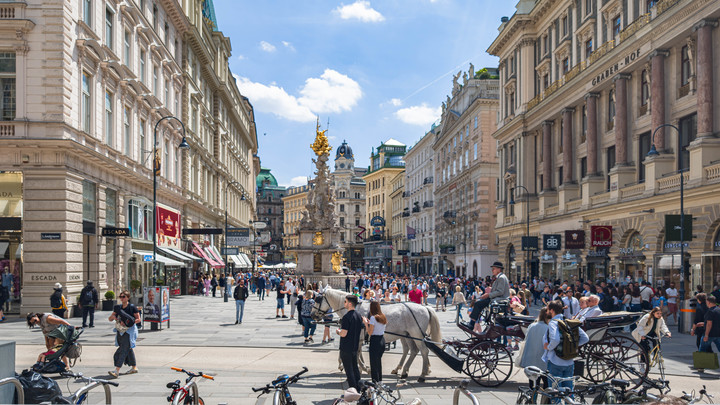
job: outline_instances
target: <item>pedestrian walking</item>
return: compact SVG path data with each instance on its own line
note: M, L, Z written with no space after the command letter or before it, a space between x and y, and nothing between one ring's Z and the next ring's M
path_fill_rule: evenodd
M140 323L139 311L134 305L129 303L130 294L127 290L123 290L119 296L121 304L114 306L113 312L108 319L115 322L115 326L114 330L116 333L115 344L118 348L115 352L113 357L115 369L108 372L108 374L116 378L120 375L120 370L124 363L132 368L125 374L133 374L138 372L134 350L136 343L138 332L136 324Z
M378 382L382 381L382 357L386 346L384 336L387 320L381 309L380 303L377 301L370 302L370 319L363 317L363 321L368 335L370 334L369 353L371 372L371 378L373 382Z
M249 295L249 293L244 281L245 280L240 280L234 291L233 296L235 300L236 306L236 320L235 324L242 324L245 302Z
M464 304L466 304L466 300L462 290L461 286L457 285L455 287L455 291L451 305L456 305L456 309L457 313L456 314L455 323L457 323L463 319L461 311Z
M314 306L315 302L313 298L315 293L311 290L307 290L305 293L305 297L302 303L301 310L300 314L302 317L304 328L303 335L305 340L304 341L305 344L313 342L313 336L316 329L316 323L313 322L311 315L313 306Z
M99 302L97 290L94 287L92 281L88 280L85 287L81 291L80 296L79 305L82 310L82 328L88 327L87 319L89 315L89 327L94 328L94 313L98 306Z
M65 314L68 309L65 296L62 293L63 289L61 283L55 283L54 287L54 291L50 298L51 309L53 314L61 318L65 318Z
M344 302L344 308L348 311L341 320L341 326L336 332L340 337L340 342L339 346L340 356L347 379L349 387L354 387L359 393L360 389L359 384L360 377L360 373L358 365L358 352L360 341L360 336L363 326L362 318L355 310L358 303L358 298L353 295L347 295Z

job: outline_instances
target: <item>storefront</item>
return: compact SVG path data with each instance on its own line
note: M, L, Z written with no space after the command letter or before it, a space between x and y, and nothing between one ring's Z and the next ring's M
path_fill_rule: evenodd
M23 274L22 236L23 198L23 174L19 172L2 172L0 176L0 273L2 273L2 287L7 289L10 299L8 307L10 313L19 313L20 309Z
M619 262L619 278L625 278L629 277L636 282L642 282L650 280L646 266L645 246L642 236L638 233L634 233L627 241L624 247L619 248L618 264Z
M703 280L702 284L708 289L720 284L720 230L715 235L712 246L712 252L703 252L702 257Z

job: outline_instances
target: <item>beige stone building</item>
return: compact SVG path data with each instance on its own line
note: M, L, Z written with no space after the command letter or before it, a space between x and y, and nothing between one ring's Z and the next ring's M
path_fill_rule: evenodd
M182 236L182 228L222 227L226 207L231 225L247 226L254 210L254 161L257 147L252 106L239 92L229 71L230 41L220 33L209 15L202 16L203 1L133 1L125 2L89 0L53 3L31 0L2 4L0 16L0 78L3 90L0 130L0 184L4 210L0 233L0 264L13 274L12 298L14 311L46 311L53 284L60 282L71 305L87 280L94 280L99 290L128 288L130 280L137 279L147 286L154 278L170 286L173 293L187 293L197 269L208 270L212 264L204 261L198 269L193 245ZM157 273L152 271L153 232L153 142L157 128L157 174L158 230ZM204 255L213 253L221 240L217 237L195 237ZM185 133L177 120L164 118L172 115L185 123ZM183 134L190 150L180 149Z
M406 180L405 184L403 217L405 218L405 229L407 241L407 255L409 255L409 272L416 274L435 273L437 269L438 257L435 247L434 170L435 161L433 146L437 127L433 126L432 130L426 133L415 145L410 148L405 156L406 168Z
M463 81L459 84L460 72L454 77L452 93L443 104L441 124L434 132L433 153L435 161L434 168L434 185L436 246L440 256L438 271L442 274L464 275L470 277L483 277L490 274L490 265L499 257L494 233L495 213L494 204L498 178L496 143L491 135L497 127L498 104L500 91L495 69L486 69L476 72L471 64L469 71L463 73Z
M391 256L392 268L395 272L404 273L409 269L409 259L407 253L408 249L407 242L404 216L405 200L404 202L405 192L405 171L401 171L394 176L390 181L390 205L391 209L390 232L393 247Z
M283 225L284 230L283 235L283 246L285 250L285 260L297 263L297 257L292 253L292 249L299 246L299 235L297 232L300 226L300 222L307 211L305 207L308 203L308 193L312 184L296 187L289 187L284 197L282 197L284 218Z
M668 237L664 216L681 212L680 184L684 184L684 214L692 218L692 240L684 243L688 268L685 289L688 294L698 284L709 290L720 281L720 214L716 197L720 189L720 141L716 138L720 127L720 104L716 103L720 79L720 70L715 49L720 43L720 2L707 0L616 1L519 1L514 17L502 21L498 36L487 51L500 58L501 118L495 137L499 143L501 179L496 227L503 259L511 264L511 279L539 276L563 279L620 279L650 280L656 287L681 282L680 242ZM527 209L529 213L530 235L540 237L537 253L525 256L521 249L521 238L526 232Z
M391 262L393 249L391 235L392 206L390 196L392 192L391 181L399 173L403 172L405 167L404 157L407 146L391 138L377 147L377 154L373 148L370 158L370 166L367 173L363 177L366 183L366 221L367 225L364 256L365 260L364 267L366 271L389 271Z

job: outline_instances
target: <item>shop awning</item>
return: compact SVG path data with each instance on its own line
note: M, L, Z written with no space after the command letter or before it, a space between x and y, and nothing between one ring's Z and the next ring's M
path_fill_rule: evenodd
M191 262L197 260L202 260L202 258L189 254L177 249L169 248L159 248L158 249L174 259L185 262Z
M195 242L192 242L194 248L193 251L195 254L199 256L208 263L212 267L223 267L225 266L221 264L216 261L212 256L208 256L206 252Z
M180 267L184 267L185 265L184 263L170 258L162 255L158 252L156 252L155 258L157 262L163 263L166 266ZM153 251L137 250L132 249L132 253L135 255L142 256L153 256Z
M225 265L224 261L219 253L215 247L211 245L211 246L205 248L206 253L211 257L213 257L215 261L219 263L220 266L225 267Z
M657 269L667 270L674 269L679 269L681 266L681 257L678 253L677 255L665 255L661 256L659 262L658 260Z

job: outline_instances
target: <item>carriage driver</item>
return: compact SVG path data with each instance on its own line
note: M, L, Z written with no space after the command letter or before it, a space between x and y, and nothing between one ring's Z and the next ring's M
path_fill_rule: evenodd
M482 295L479 300L475 302L473 309L470 315L470 327L472 328L482 312L490 303L509 298L509 282L503 271L504 267L501 262L495 261L491 267L491 271L496 278L492 285L491 291Z

